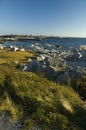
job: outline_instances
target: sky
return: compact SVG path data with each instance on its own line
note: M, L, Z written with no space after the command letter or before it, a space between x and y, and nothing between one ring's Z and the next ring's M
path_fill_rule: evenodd
M0 0L0 35L7 34L20 34L37 35L62 36L81 37L86 37L86 0Z

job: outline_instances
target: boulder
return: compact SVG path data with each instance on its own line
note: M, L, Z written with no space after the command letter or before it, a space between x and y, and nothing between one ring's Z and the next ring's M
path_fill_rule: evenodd
M58 68L65 69L66 67L66 61L60 57L49 57L51 58L46 57L44 61L48 67L49 65L50 67L55 69L56 70L60 69Z

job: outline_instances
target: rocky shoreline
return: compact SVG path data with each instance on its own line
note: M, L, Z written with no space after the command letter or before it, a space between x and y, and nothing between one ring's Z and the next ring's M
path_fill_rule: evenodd
M84 45L74 48L67 49L62 46L58 45L59 46L52 44L45 43L47 44L34 43L29 45L29 50L36 52L36 56L34 58L28 57L28 60L29 62L20 66L20 69L23 71L27 71L39 73L45 73L43 74L47 77L55 77L53 78L55 82L64 81L65 77L67 78L71 73L72 78L81 77L79 76L86 75L86 46ZM10 51L25 51L25 48L17 46L12 46L8 47ZM0 45L1 50L2 49L4 48L3 45Z
M50 76L55 77L55 81L59 81L58 82L62 80L62 82L65 78L66 77L70 75L70 72L73 78L79 77L83 75L86 75L86 46L80 46L77 48L66 49L61 46L56 46L52 44L49 44L41 45L37 43L33 45L33 44L30 45L30 49L36 52L37 54L36 58L34 59L30 59L30 63L28 63L24 65L21 67L23 71L29 71L33 72L40 73L44 72L46 76L47 75ZM62 78L63 76L64 78L64 79ZM60 78L62 79L59 79Z

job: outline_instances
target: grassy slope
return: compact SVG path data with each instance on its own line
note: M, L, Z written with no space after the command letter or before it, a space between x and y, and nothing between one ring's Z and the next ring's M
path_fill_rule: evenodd
M24 121L24 129L27 130L31 127L34 126L38 125L44 130L85 130L86 128L86 108L83 101L80 98L71 87L67 86L61 86L57 85L50 81L49 81L41 76L33 73L27 72L21 72L11 65L11 66L6 63L4 64L0 64L0 110L6 110L10 112L12 116L13 121L16 120L23 119Z

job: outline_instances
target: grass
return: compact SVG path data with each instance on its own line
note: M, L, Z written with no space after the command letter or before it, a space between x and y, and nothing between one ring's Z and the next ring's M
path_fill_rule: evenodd
M10 112L12 122L19 120L23 121L23 125L22 130L28 130L37 126L42 130L85 130L86 128L86 107L84 101L82 101L79 95L74 91L72 87L63 85L61 86L50 81L49 81L40 75L34 74L36 73L27 72L23 72L19 70L17 70L15 66L11 64L14 60L14 58L19 58L16 60L20 61L26 57L27 55L28 57L28 52L25 52L25 54L21 52L3 52L1 55L2 61L4 58L5 62L1 62L0 67L0 111L6 111ZM19 55L20 53L21 57ZM8 58L5 57L7 56Z
M12 52L7 49L3 49L5 50L0 50L0 64L6 63L11 64L15 62L17 62L22 63L20 62L24 63L27 62L27 61L29 57L33 57L35 54L35 53L30 51L26 51L22 52L23 51Z
M3 44L3 42L0 38L0 44Z
M21 72L13 67L6 64L2 65L0 65L0 73L2 73L2 75L0 78L0 99L1 105L0 110L5 110L10 112L13 120L23 119L24 117L24 129L28 129L29 127L33 127L37 125L38 125L43 129L50 129L51 126L54 129L62 129L60 130L67 129L68 125L70 130L74 126L77 130L79 129L78 124L79 126L79 118L85 118L86 110L83 106L84 103L74 91L71 87L67 86L60 86L53 83L44 78L33 73L27 72ZM85 125L85 120L82 122L80 122L80 127L84 129ZM79 114L79 113L84 113L80 115ZM77 116L78 114L78 118L76 118Z

